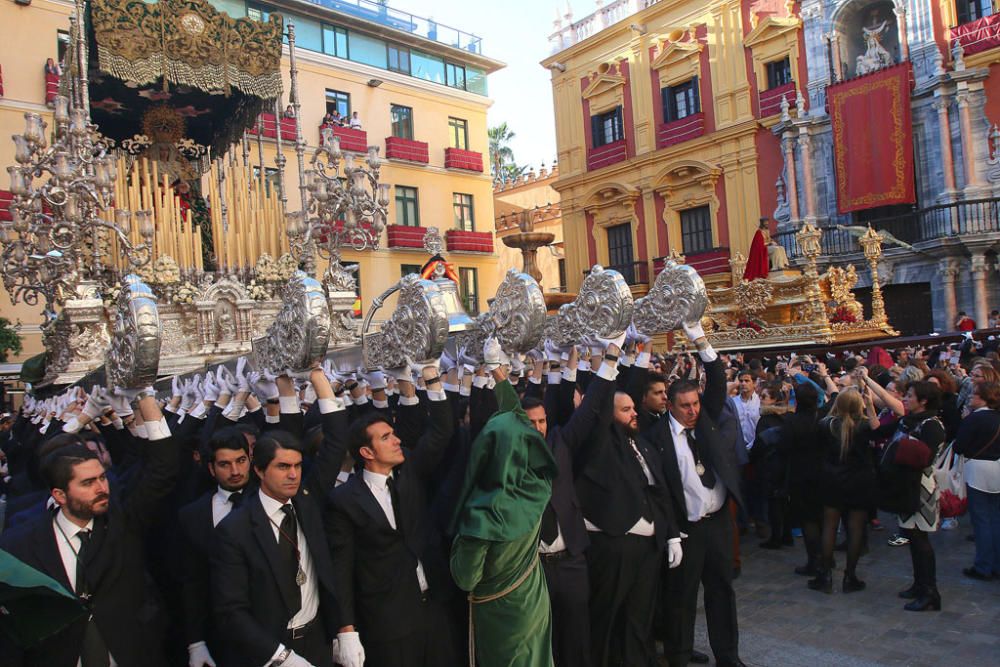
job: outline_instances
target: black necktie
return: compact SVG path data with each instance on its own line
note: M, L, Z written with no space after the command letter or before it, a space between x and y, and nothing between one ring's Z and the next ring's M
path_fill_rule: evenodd
M107 667L110 663L109 652L92 616L87 623L81 647L80 661L82 667ZM76 555L76 593L85 600L89 600L91 593L86 574L86 564L89 553L89 547L92 534L90 530L82 530L77 533L81 545Z
M392 507L394 520L397 531L401 531L400 513L398 492L393 478L391 475L386 478L386 487L389 491Z
M540 538L546 545L550 545L558 538L558 523L556 514L550 503L547 503L542 516Z
M700 455L699 447L694 433L694 429L685 429L687 440L695 460L696 466L700 464L702 466L703 472L699 474L699 478L703 486L708 489L713 489L716 483L715 475L710 466L705 464Z
M297 522L292 504L287 502L280 510L285 514L279 528L279 548L287 562L288 576L291 581L296 602L290 612L294 615L301 607L301 591L296 579L300 566Z
M228 499L231 505L234 510L240 507L242 503L243 499L242 491L236 491L231 493Z

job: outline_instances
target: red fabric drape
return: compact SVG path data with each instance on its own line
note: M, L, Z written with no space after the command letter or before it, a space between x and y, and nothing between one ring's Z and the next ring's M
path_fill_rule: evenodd
M1000 14L995 14L951 28L951 34L952 38L959 41L962 45L966 56L984 51L1000 45Z
M762 230L758 229L755 234L750 247L748 255L748 259L743 276L744 280L751 281L757 278L767 278L769 274L769 262L768 253Z
M841 213L895 204L915 202L913 151L910 103L911 70L908 62L828 87L827 92L833 137L838 209Z

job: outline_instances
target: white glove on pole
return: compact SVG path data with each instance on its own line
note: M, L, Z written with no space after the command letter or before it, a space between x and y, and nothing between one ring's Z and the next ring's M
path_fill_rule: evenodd
M187 647L189 655L188 667L217 667L209 651L205 642L201 641L192 644Z
M508 362L506 355L503 352L500 343L496 338L491 336L487 338L484 343L483 354L484 363L488 371L492 371L504 364Z
M678 567L682 561L683 553L682 545L680 539L668 541L668 565L670 569Z
M335 661L344 667L363 667L365 659L365 653L357 632L343 632L338 634L337 638L339 642L339 652Z
M605 350L613 344L620 350L623 348L627 332L623 331L620 334L613 338L597 338L597 340L602 345Z
M315 667L314 665L304 658L293 651L281 664L280 667Z

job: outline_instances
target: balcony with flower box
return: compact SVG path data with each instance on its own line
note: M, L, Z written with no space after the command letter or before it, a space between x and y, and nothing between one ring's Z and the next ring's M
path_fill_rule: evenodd
M445 149L445 168L458 169L478 172L482 173L484 171L482 154L478 152L450 147Z
M705 117L702 111L671 122L660 124L657 131L657 148L663 148L681 143L705 135Z
M248 131L250 135L257 135L258 127L262 126L262 135L264 138L277 139L278 131L280 126L281 138L283 141L294 142L297 140L296 119L292 118L287 118L283 117L279 120L275 114L263 113L260 116L260 123L252 126Z
M730 269L729 261L730 257L729 247L718 247L703 252L688 254L685 259L685 264L697 270L699 274L704 276L729 273ZM663 269L669 257L660 257L653 260L654 274L659 274Z
M429 164L429 149L427 143L398 137L390 136L385 139L386 150L385 157L389 159L395 159L424 164Z
M13 193L5 190L0 190L0 222L8 222L13 220L12 215L9 209L13 201Z
M449 229L445 234L448 252L463 252L492 254L494 250L493 239L493 234L490 232L479 232L453 229Z
M412 249L423 250L424 236L427 232L427 228L418 226L410 226L393 224L386 226L387 242L387 247L398 249Z
M587 156L587 166L588 170L595 170L623 161L627 158L627 151L625 138L596 148L590 149Z
M781 113L781 102L783 98L787 99L790 106L795 106L796 92L794 81L787 84L763 91L759 91L759 101L760 117L764 118Z
M336 125L320 125L320 145L324 145L326 141L324 135L325 131L329 130L333 136L338 138L340 142L340 150L363 153L368 151L367 133L363 130Z

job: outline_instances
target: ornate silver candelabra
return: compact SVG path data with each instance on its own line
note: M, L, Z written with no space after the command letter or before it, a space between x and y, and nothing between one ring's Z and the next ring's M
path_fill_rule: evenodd
M135 216L144 244L134 246L128 237L132 215L128 210L116 209L114 223L101 218L101 214L112 206L117 167L109 146L91 122L87 110L73 103L68 97L58 96L54 108L55 131L51 147L47 145L46 124L38 113L25 113L25 131L12 137L15 143L15 164L8 167L13 202L9 208L13 219L0 225L1 256L4 285L14 302L37 304L40 296L45 300L45 315L48 320L55 318L55 308L75 293L81 283L100 283L114 272L102 264L103 246L102 229L106 229L117 238L119 250L133 268L149 263L154 226L150 213L141 210Z

